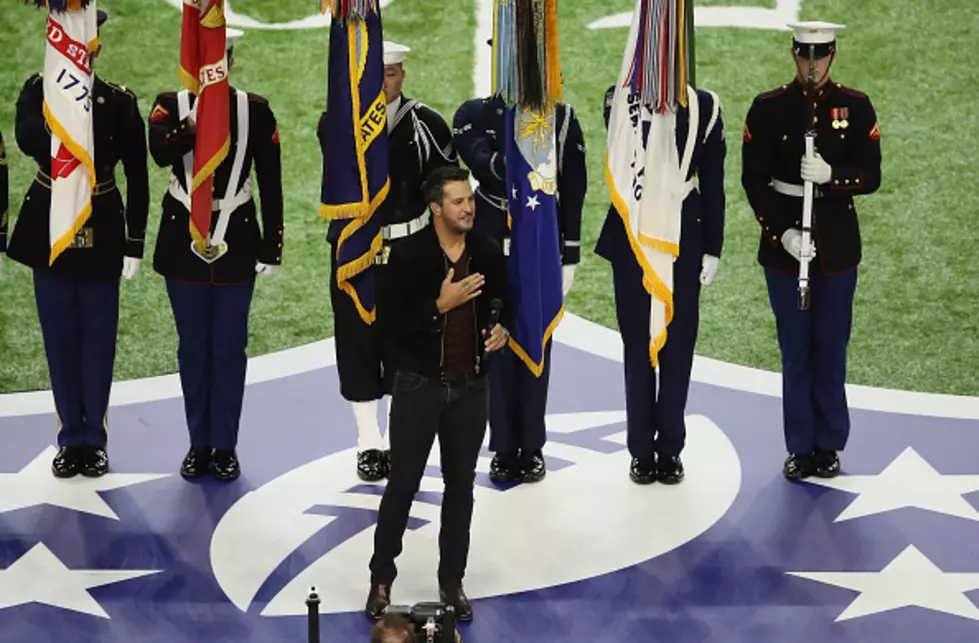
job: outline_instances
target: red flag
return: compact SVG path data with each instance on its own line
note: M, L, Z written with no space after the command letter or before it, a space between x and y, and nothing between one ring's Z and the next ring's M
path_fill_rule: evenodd
M184 5L180 62L180 80L184 87L197 96L196 113L196 135L192 184L189 188L191 203L190 232L199 251L203 254L207 248L212 212L214 172L227 156L230 145L230 92L226 46L224 0L185 0Z

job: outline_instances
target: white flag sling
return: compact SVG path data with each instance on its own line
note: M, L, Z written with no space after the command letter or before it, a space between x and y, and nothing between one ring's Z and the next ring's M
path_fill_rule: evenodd
M49 266L67 248L71 246L77 234L91 215L91 199L96 179L94 163L94 137L92 111L92 93L94 78L91 55L97 48L97 25L96 2L92 0L82 8L57 10L52 6L48 16L43 85L45 118L51 133L51 168L50 251Z

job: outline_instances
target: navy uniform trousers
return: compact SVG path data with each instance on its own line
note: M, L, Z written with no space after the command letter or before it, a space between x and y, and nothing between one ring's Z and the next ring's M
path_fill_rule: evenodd
M543 372L540 377L535 377L522 360L508 347L492 355L493 367L489 369L488 377L490 385L489 406L490 440L489 449L494 453L517 455L519 450L529 454L542 449L546 441L545 418L551 359L551 341L545 347ZM477 191L474 228L500 241L507 236L506 213L498 209Z
M90 282L75 281L44 270L34 269L35 298L56 409L59 419L58 447L83 446L102 448L107 447L107 412L113 375L119 315L120 278Z
M702 268L702 235L697 215L700 195L694 192L684 202L682 221L680 253L674 265L674 316L667 329L667 340L659 354L659 385L657 389L657 371L651 364L649 350L650 295L644 287L642 269L635 260L623 224L614 211L608 215L616 218L606 223L603 253L611 257L618 324L624 347L624 362L627 415L627 444L632 457L649 458L655 453L664 458L680 455L685 445L685 412L699 323L700 275Z
M857 282L857 268L832 275L811 277L811 302L809 311L798 310L798 279L796 275L766 269L765 273L770 301L776 320L777 333L782 359L783 401L783 419L786 444L789 453L806 454L816 450L839 451L844 449L849 435L850 425L845 389L846 355L852 324L852 304Z
M203 451L208 449L231 450L236 448L244 393L247 364L248 320L254 285L254 278L246 283L231 285L196 284L167 279L166 283L179 338L178 361L186 415L192 448Z

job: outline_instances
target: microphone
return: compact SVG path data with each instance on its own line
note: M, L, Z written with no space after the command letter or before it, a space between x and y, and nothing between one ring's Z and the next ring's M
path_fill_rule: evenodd
M498 324L502 308L502 300L495 298L489 302L489 320L487 328L485 330L486 335L483 340L488 339L494 327ZM483 360L488 364L490 358L493 353L485 353Z
M489 314L489 321L487 329L487 333L490 333L494 327L498 324L502 308L502 300L495 298L490 301L489 306L490 311Z

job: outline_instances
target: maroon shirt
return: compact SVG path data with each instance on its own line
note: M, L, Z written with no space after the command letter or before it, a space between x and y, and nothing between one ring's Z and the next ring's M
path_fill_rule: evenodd
M443 340L443 371L448 374L472 373L475 367L475 351L476 333L473 301L461 305L447 312ZM468 253L464 250L458 261L454 262L449 261L449 267L454 270L453 283L460 281L468 276Z

